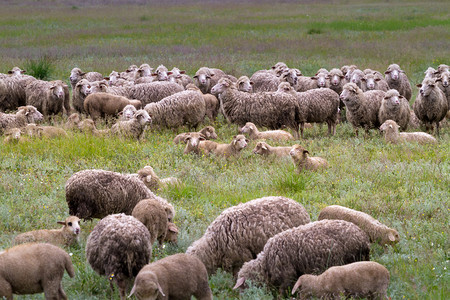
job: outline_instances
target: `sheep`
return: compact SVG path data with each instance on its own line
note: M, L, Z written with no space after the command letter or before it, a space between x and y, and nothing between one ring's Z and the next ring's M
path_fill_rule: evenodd
M413 107L414 112L420 121L425 124L427 129L432 128L432 124L435 123L436 131L437 136L439 136L439 122L444 119L448 111L448 103L445 95L443 91L436 85L435 79L425 78L422 83L417 85L420 89L415 101Z
M265 156L274 155L278 157L290 156L289 155L289 153L292 147L286 146L288 147L273 147L264 142L258 142L255 147L252 151L255 154L257 154Z
M130 99L137 99L141 101L143 106L149 103L161 101L164 98L179 92L185 91L183 87L175 83L164 81L154 81L156 82L137 84L132 86L127 89L126 94L120 94Z
M233 139L230 144L220 144L213 141L205 140L207 141L200 141L198 148L202 153L207 154L213 153L217 156L221 156L225 158L228 158L232 156L238 156L241 150L248 146L248 139L246 139L244 135L235 135Z
M83 170L75 173L66 181L65 188L66 201L68 205L70 214L86 220L94 218L102 218L110 214L119 213L131 214L134 207L140 200L147 199L155 199L161 201L167 208L170 221L174 217L175 212L172 206L164 199L154 195L150 188L153 183L152 179L153 169L143 168L136 174L124 174L108 171L95 169L89 170Z
M64 128L67 130L73 130L78 129L78 124L80 123L81 119L79 113L72 113L72 114L68 116L66 123L64 124Z
M137 110L135 106L131 104L128 104L123 108L121 112L118 113L119 116L119 120L123 121L130 120L136 112Z
M213 94L218 94L220 99L222 112L229 123L235 123L240 126L244 126L248 122L253 122L256 126L265 127L272 129L278 129L284 126L292 129L294 134L294 138L297 139L299 135L298 131L299 125L297 118L299 112L299 108L295 97L286 93L271 92L255 93L249 93L238 91L233 82L229 79L223 78L211 90Z
M38 110L45 116L50 117L51 115L62 114L64 110L64 103L69 101L69 99L66 99L65 87L65 83L60 80L53 81L49 82L40 80L35 80L27 85L25 89L26 95L26 104L34 106Z
M390 64L385 73L385 79L388 84L390 89L395 89L403 96L409 101L410 101L412 93L410 83L407 76L403 70L401 69L399 65L395 64Z
M27 70L23 70L18 67L13 67L10 71L6 72L11 76L19 76L27 72L25 71Z
M2 79L0 77L0 111L15 110L19 107L26 105L26 96L25 89L27 85L36 80L33 76L23 75L12 75L14 76L9 76Z
M191 132L193 133L189 133L185 136L184 140L186 143L186 145L183 153L186 154L192 152L196 154L201 154L200 152L199 145L201 141L205 141L206 140L202 133L195 132Z
M359 261L369 260L370 244L367 235L357 226L353 223L341 220L321 220L286 230L277 234L269 239L261 252L257 255L256 259L246 262L239 271L234 289L243 286L246 280L250 280L257 285L264 283L270 288L278 288L279 294L284 294L288 287L292 286L299 276L304 274L319 273L325 271L328 267L342 265Z
M136 75L136 71L137 73L138 68L137 66L133 64L134 65L130 65L124 72L120 72L119 75L122 78L126 80L134 80L134 79Z
M279 76L272 72L263 70L255 72L251 77L250 80L253 84L252 86L254 92L272 92L277 90L278 86L281 82L287 82L293 86L297 86L298 82L298 78L296 70L292 69L284 69Z
M441 73L440 73L438 78L436 79L436 83L437 83L439 88L443 91L445 95L447 100L448 108L450 111L450 83L449 85L450 77L450 71L445 71Z
M172 222L168 222L168 229L166 233L166 235L164 239L164 242L167 242L176 245L177 243L177 238L179 231L176 225Z
M184 70L180 71L178 68L174 67L171 71L173 76L177 79L181 81L181 84L185 89L187 85L190 84L194 83L194 82L190 76L186 74Z
M190 127L196 127L203 121L206 111L205 102L201 94L196 91L190 90L185 90L187 91L180 92L167 97L158 102L147 104L144 108L147 113L151 116L153 124L163 127L172 128L176 128L187 124Z
M394 89L390 89L392 90L387 91L384 98L382 100L378 115L379 123L383 123L387 120L393 120L397 122L400 126L402 130L406 130L410 121L411 111L409 103L404 97L400 95L398 91Z
M349 82L351 81L351 77L354 70L358 69L359 68L355 65L344 65L346 66L342 66L341 69L342 72L345 77L346 81Z
M167 81L168 79L168 75L171 75L172 73L173 72L169 72L167 68L163 65L159 65L155 71L156 72L150 75L155 76L156 76L155 80L158 81Z
M344 220L352 223L356 225L360 228L366 233L369 238L370 242L374 243L377 242L381 245L392 244L398 243L400 238L398 232L394 229L388 227L364 212L362 212L345 207L337 205L332 205L322 209L319 214L318 220L322 220L326 219L331 220Z
M152 247L150 234L146 227L138 220L132 216L128 216L124 214L114 214L106 217L99 221L94 228L88 238L86 244L86 259L94 271L100 275L107 276L110 281L111 288L113 288L112 282L115 281L119 289L120 299L125 300L128 282L131 278L136 276L141 269L147 264L151 257L152 253Z
M295 284L292 290L292 296L297 290L303 300L309 297L316 297L322 299L338 299L342 296L349 297L375 299L389 299L387 296L387 290L390 279L389 271L382 265L376 262L371 261L369 262L356 262L341 266L335 266L328 269L318 276L306 274L301 276Z
M424 72L425 76L425 78L436 78L436 74L438 73L437 70L431 67L427 67L429 68Z
M121 111L128 105L133 105L137 109L141 109L141 101L137 100L131 100L125 97L121 96L114 95L106 93L95 93L87 96L83 104L85 112L95 121L99 118L104 118L107 116L115 116Z
M432 135L422 132L399 132L398 130L400 127L395 121L391 120L386 120L380 127L380 131L384 132L385 141L391 143L396 144L400 142L416 142L420 144L429 144L427 143L435 144L438 142Z
M435 75L437 75L447 71L450 71L449 66L445 64L440 64L437 69L435 73Z
M317 157L308 157L309 151L304 148L299 144L295 144L289 152L289 156L290 155L297 173L299 173L305 170L310 170L315 171L319 169L328 167L328 163L325 158Z
M380 126L378 115L382 100L385 96L385 92L378 90L364 92L354 83L347 83L344 87L343 91L340 96L340 98L344 103L346 107L346 118L352 125L355 131L356 136L358 136L358 127L364 128L366 137L368 134L370 129L374 129Z
M0 297L8 299L13 299L13 294L21 295L26 294L44 293L46 299L68 299L62 287L62 280L65 270L72 279L75 275L74 269L69 254L57 246L45 243L27 243L10 248L0 253Z
M351 77L349 81L350 82L355 83L358 87L362 89L362 81L365 75L360 69L356 69L351 73Z
M294 138L289 132L282 130L261 131L261 132L257 129L256 125L250 122L247 122L244 127L243 127L238 131L241 133L249 134L248 135L251 140L264 139L268 139L276 141L284 141L293 140Z
M136 72L139 75L135 75L141 77L147 77L152 78L152 74L153 68L151 68L148 64L144 63L145 64L141 64L139 68L138 68Z
M77 124L79 130L84 133L89 133L95 136L102 137L106 137L104 136L110 135L110 129L104 129L100 130L96 128L94 121L91 119L86 119L84 120L79 122L78 126Z
M212 300L213 296L208 281L208 275L204 265L200 260L193 256L188 255L181 253L165 257L157 261L147 265L142 268L136 277L134 284L129 296L130 297L134 294L139 299L189 299L194 295L196 299L203 300Z
M203 136L206 140L217 139L218 137L214 127L212 126L207 126L198 131L199 134L203 135ZM185 142L185 138L191 134L191 132L185 132L187 133L182 133L177 135L173 140L174 144L178 144L181 142Z
M253 85L254 83L246 76L242 76L237 80L236 85L239 91L247 92L249 93L253 92Z
M72 96L72 104L74 109L79 113L84 113L84 106L83 106L85 98L91 93L91 83L86 79L82 79L77 83L73 89Z
M26 139L21 136L21 130L18 128L10 128L4 132L5 137L3 141L4 144L21 143L26 142Z
M361 78L362 82L362 89L364 92L370 90L381 90L386 92L390 89L389 86L384 78L382 78L378 77L375 73L372 72L370 73L365 74L363 78Z
M139 140L143 135L146 126L152 122L152 119L146 111L141 109L137 110L132 119L124 121L119 121L111 127L110 134L121 136L127 138L131 138Z
M81 69L77 68L73 68L69 77L70 82L72 87L72 90L74 90L76 85L80 80L85 79L90 82L96 81L103 80L103 75L97 72L82 72Z
M18 111L14 114L7 114L0 112L0 135L6 130L12 128L24 128L27 124L42 120L44 116L33 106L29 105L27 106L18 107Z
M217 84L220 79L226 75L222 70L218 69L203 67L202 67L196 72L197 73L193 76L195 85L200 89L202 93L206 94L211 92L212 87Z
M186 253L198 257L205 265L209 275L213 274L219 267L236 275L237 272L244 263L255 258L258 253L264 248L267 240L278 233L291 228L309 223L310 219L309 215L303 206L299 203L289 198L278 196L271 196L252 200L226 209L210 224L201 238L196 241L187 249Z
M141 175L141 177L145 177L145 185L153 192L155 192L162 188L166 187L167 185L174 184L179 184L178 180L176 178L172 177L165 178L161 179L158 177L151 166L145 166L144 168L139 171L138 170L138 175Z
M80 219L75 216L69 216L63 221L59 221L56 223L63 225L63 227L59 229L50 229L52 230L44 229L31 231L17 235L14 240L14 244L19 244L31 242L45 242L53 244L59 246L70 246L76 244L81 230L79 223Z
M204 100L205 104L205 117L209 117L208 118L210 122L214 122L215 121L219 111L220 105L219 101L216 96L215 96L211 94L203 94L199 88L193 84L189 84L186 86L186 90L196 91L200 94L201 94Z
M344 79L345 79L345 77L340 69L334 68L329 71L328 76L329 84L329 88L336 92L339 95L342 91L343 87L346 82Z
M23 130L28 136L32 137L43 138L41 137L48 138L57 138L59 137L68 138L68 135L66 131L62 128L57 127L53 126L38 126L35 124L27 124L25 128Z

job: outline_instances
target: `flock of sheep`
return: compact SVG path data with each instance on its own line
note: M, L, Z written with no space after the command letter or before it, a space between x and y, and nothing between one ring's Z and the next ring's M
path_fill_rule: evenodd
M176 243L178 230L174 223L175 209L165 198L155 195L160 189L181 183L174 177L160 179L149 165L134 174L124 174L103 170L83 170L72 175L66 182L65 191L70 216L63 223L60 229L45 229L19 234L14 241L17 245L0 253L0 295L12 300L12 294L28 294L44 292L46 299L67 299L60 283L65 269L72 278L75 273L68 254L58 246L70 246L77 242L80 231L79 219L100 219L86 241L86 259L95 272L107 277L119 287L120 298L125 300L130 281L134 279L130 294L142 299L213 299L207 278L219 268L232 273L236 279L235 289L247 287L248 280L257 285L263 284L284 294L289 291L301 298L350 296L385 299L389 281L389 271L379 263L369 261L370 243L393 244L399 241L398 233L365 213L335 205L323 208L317 221L313 222L304 207L294 200L278 196L260 198L224 210L208 227L204 235L187 249L186 253L169 256L150 264L154 241ZM389 65L384 76L379 72L368 69L361 71L355 65L330 70L320 69L315 76L309 77L283 63L278 63L269 70L259 70L250 77L236 78L218 69L201 67L192 78L175 67L170 71L161 64L155 71L147 64L131 66L124 72L112 72L108 77L74 68L69 77L73 94L70 99L69 87L61 80L46 82L24 74L22 69L15 67L7 74L0 74L0 111L17 110L16 114L0 112L0 132L8 143L25 141L30 137L67 137L67 131L75 130L101 136L120 136L140 140L149 126L156 128L177 128L184 126L194 129L208 120L212 123L220 112L227 122L239 125L239 132L228 145L211 141L218 137L213 126L207 126L200 130L182 133L174 138L174 143L185 143L184 153L209 154L226 157L236 156L248 145L249 139L257 141L254 153L262 155L290 156L298 172L328 167L328 162L322 157L310 157L308 150L300 145L272 147L266 140L283 142L298 140L310 123L328 123L328 134L334 135L337 124L345 119L353 126L358 136L358 129L379 129L385 133L385 139L393 143L404 142L437 143L432 135L422 132L401 132L421 121L429 130L434 126L438 136L440 123L448 113L450 102L448 82L450 73L447 65L427 69L412 110L409 103L412 92L408 78L397 64ZM34 124L45 117L50 121L55 114L67 114L67 122L62 126L43 126ZM98 119L118 116L117 121L108 129L96 129ZM257 127L267 127L269 131L260 131Z

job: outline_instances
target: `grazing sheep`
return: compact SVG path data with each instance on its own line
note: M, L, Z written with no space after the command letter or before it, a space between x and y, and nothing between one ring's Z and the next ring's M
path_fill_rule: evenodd
M186 154L192 152L196 154L201 154L199 147L200 142L206 140L202 133L201 134L197 132L191 132L193 133L189 133L185 136L184 140L186 143L186 145L183 153Z
M66 182L65 187L66 200L69 208L69 213L83 219L102 218L110 214L119 213L131 214L134 207L140 200L147 199L156 199L162 202L171 212L168 217L172 219L175 213L172 206L164 199L154 195L150 188L153 183L153 170L146 167L138 171L138 174L123 174L110 171L92 169L80 171L72 175Z
M0 253L0 297L8 299L13 299L13 294L21 295L26 294L44 293L46 299L68 299L62 287L62 280L65 270L72 279L75 275L71 259L68 253L56 246L45 243L26 243L28 244L18 245L8 249Z
M328 269L318 276L306 274L301 276L297 281L292 290L292 296L297 290L303 300L309 297L316 297L322 299L337 299L342 296L349 297L375 299L389 299L387 296L387 290L390 279L389 271L385 267L378 263L372 261L368 262L357 262L341 266L335 266Z
M135 106L131 104L128 104L123 108L121 112L119 112L120 120L123 121L130 120L136 112L137 110Z
M59 246L70 246L76 244L78 241L78 237L81 231L79 223L80 219L75 216L69 216L63 221L59 221L56 223L63 225L63 227L59 229L50 229L52 230L45 229L37 230L24 233L17 235L14 240L14 244L19 244L31 242L45 242L53 244Z
M203 121L206 110L205 102L202 96L199 92L191 90L185 90L187 91L180 92L167 97L158 102L146 104L145 109L151 117L153 124L163 127L171 128L175 128L187 125L190 127L196 127Z
M385 79L388 84L390 89L395 89L403 96L409 101L410 101L412 93L411 86L407 76L403 70L401 69L399 65L395 64L390 64L385 73Z
M199 134L203 135L204 138L208 140L215 139L219 138L218 137L213 126L207 126L198 131ZM177 135L174 139L173 141L175 144L179 144L181 142L185 142L185 138L192 133L190 132L185 132L187 133L182 133Z
M85 79L90 82L103 80L103 75L97 72L82 72L81 69L77 68L73 68L69 77L72 88L73 91L80 80Z
M386 92L390 89L389 86L384 78L381 78L377 76L378 75L373 72L368 72L370 73L366 73L362 79L362 89L364 92L370 90L381 90Z
M309 223L311 219L303 206L297 202L291 199L279 196L276 197L272 196L252 200L229 208L223 211L208 227L204 235L187 249L186 253L198 257L205 265L209 275L213 274L219 267L236 275L237 272L244 263L255 258L258 253L264 248L267 240L278 233L291 228Z
M391 143L396 144L400 142L416 142L420 144L428 144L426 143L436 144L437 140L431 135L423 132L399 132L399 126L395 121L391 120L387 120L380 126L380 130L384 133L385 141Z
M289 146L285 147L273 147L264 142L258 142L252 152L256 154L262 155L265 156L274 155L278 157L282 157L289 156L289 153L292 147Z
M145 199L138 202L134 208L131 215L143 223L148 230L150 234L150 241L153 246L155 240L158 240L159 244L162 244L168 230L168 213L165 206L159 201L154 199Z
M246 76L242 76L237 80L236 85L239 91L247 92L249 93L253 92L253 82Z
M293 162L293 163L296 168L296 172L299 173L304 170L310 170L314 171L319 169L328 167L328 162L324 158L318 157L308 157L309 151L304 148L300 145L296 144L291 149L289 153Z
M4 131L11 128L24 128L27 124L42 120L43 116L34 106L29 105L27 106L19 107L17 112L14 114L10 114L0 113L0 134L3 134Z
M244 135L235 135L233 139L230 144L220 144L213 141L206 140L199 143L198 148L202 153L208 154L213 153L217 156L222 156L226 158L233 156L238 156L241 150L248 146L248 139L246 139Z
M264 131L260 132L257 128L256 125L250 122L247 122L244 127L243 127L238 131L241 133L249 134L248 135L251 140L264 139L269 139L277 141L282 141L293 140L294 138L289 132L282 130L278 130Z
M336 92L338 94L340 94L346 82L344 79L345 79L345 77L340 69L334 68L329 71L328 76L329 84L329 88Z
M256 126L265 127L272 129L279 129L285 126L292 129L294 133L294 138L298 138L299 134L298 131L299 125L297 118L299 112L299 108L295 97L287 93L271 92L253 93L249 93L238 91L233 82L229 79L223 78L211 90L213 94L218 94L220 99L222 112L229 123L235 123L242 127L248 122L253 122Z
M420 121L425 124L427 130L433 127L433 123L435 123L436 133L439 137L439 122L444 119L448 111L448 104L447 99L443 91L436 85L435 79L425 78L422 83L417 85L420 89L415 101L413 107L414 112Z
M66 123L64 124L64 128L67 130L73 130L78 129L78 124L80 123L81 119L79 113L72 113L72 114L68 116Z
M133 115L132 119L124 121L119 121L111 127L111 134L118 135L123 137L136 139L139 140L142 136L147 125L147 124L151 124L152 120L147 111L140 109Z
M180 80L183 87L186 88L187 85L190 84L194 83L192 79L189 75L185 74L185 70L181 71L177 68L175 66L171 71L173 76L178 80Z
M400 238L398 232L394 229L388 227L364 212L362 212L345 207L337 205L333 205L323 208L319 214L318 220L328 219L331 220L344 220L352 223L356 225L364 231L368 236L371 242L377 242L381 245L398 243Z
M195 85L200 89L202 93L206 94L211 92L212 87L217 84L220 79L226 75L222 70L218 69L203 67L202 67L196 72L197 73L193 76Z
M99 118L104 118L108 116L116 116L120 112L128 105L133 105L137 109L141 108L141 100L131 100L125 97L121 96L114 95L106 93L96 93L87 96L83 104L85 112L95 121Z
M200 94L201 94L204 100L205 104L205 117L209 117L208 118L210 122L214 122L215 121L219 111L220 105L219 101L216 96L215 96L211 94L203 94L199 88L193 84L189 84L186 86L186 90L189 90L196 91Z
M134 294L139 300L148 299L191 299L192 296L199 300L212 300L213 296L208 281L208 276L205 267L201 261L195 257L181 253L165 257L157 261L143 267L136 277L134 285L129 296L130 297Z
M387 91L382 101L378 114L379 122L382 123L388 120L393 120L397 122L400 126L402 130L406 130L410 121L411 111L409 103L404 97L400 95L398 91L394 89L390 89L392 90Z
M122 94L122 96L125 96L130 99L137 99L141 101L143 106L149 103L158 102L164 98L179 92L185 91L183 87L175 83L164 81L154 81L156 82L137 84L132 86L126 89L126 94Z
M385 92L378 90L363 92L355 83L347 83L344 87L343 91L340 96L340 98L344 103L346 107L346 118L352 125L355 130L356 137L358 135L358 128L361 127L365 129L365 135L367 136L369 132L369 129L374 129L379 127L380 125L378 117L380 107L382 101L385 96Z
M167 242L176 245L177 243L177 238L179 231L177 227L174 223L170 222L168 222L168 229L166 233L166 235L164 239L164 242Z
M62 114L64 110L64 103L70 99L66 99L65 87L66 85L60 80L53 81L49 82L40 80L34 80L26 86L25 90L26 96L26 104L34 106L39 111L46 117L50 117L51 115Z
M272 288L277 288L282 295L302 274L320 273L332 266L342 265L359 261L369 260L370 244L367 236L356 224L341 220L322 220L286 230L270 238L256 258L244 264L238 274L238 278L235 289L243 285L248 278L255 284L263 283Z
M119 288L120 300L126 299L127 286L130 279L136 276L141 269L149 262L152 254L152 247L150 234L146 227L138 220L132 216L128 216L124 214L114 214L106 217L99 221L92 231L87 240L86 245L86 259L94 271L100 275L107 276L110 281L111 289L113 280Z
M11 76L8 76L4 78L0 78L0 111L15 110L19 107L26 105L26 96L25 89L27 85L36 80L34 77L26 75L15 75Z

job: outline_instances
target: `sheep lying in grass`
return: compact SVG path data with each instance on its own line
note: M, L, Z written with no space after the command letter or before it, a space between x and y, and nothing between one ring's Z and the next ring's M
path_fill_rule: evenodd
M260 132L257 128L256 125L250 122L247 122L244 127L243 127L238 131L241 133L249 134L248 135L251 140L262 139L269 139L277 141L282 141L293 140L294 138L289 132L282 130L278 130L264 131Z
M4 144L15 144L20 143L27 142L27 139L23 137L22 138L21 131L19 128L10 128L4 132L4 135L5 137L3 141Z
M410 83L407 76L403 70L401 69L399 65L395 64L390 64L385 73L385 79L388 84L390 89L395 89L403 96L409 101L411 98L412 92Z
M18 111L14 114L7 114L0 112L0 135L6 130L13 128L21 128L25 127L28 123L34 123L43 119L43 115L33 106L27 105L29 106L23 106L18 108Z
M293 163L296 168L297 174L304 170L310 170L314 171L319 169L328 167L328 162L324 158L318 157L308 157L309 151L304 148L300 145L296 144L291 149L289 153L292 159Z
M368 262L357 262L341 266L335 266L328 269L318 276L306 274L301 276L297 281L292 290L292 296L298 291L302 300L308 297L316 297L322 299L337 299L342 296L349 297L375 299L388 299L387 294L387 290L390 279L389 271L385 267L378 263L372 261Z
M202 134L204 138L208 140L215 139L218 137L215 131L215 128L211 126L206 126L196 133ZM192 132L186 132L184 133L179 134L174 138L173 142L176 144L178 144L181 142L185 142L185 138L189 136Z
M17 235L14 240L14 244L19 244L31 242L45 242L53 244L59 246L70 246L77 243L78 239L81 229L79 223L80 219L75 216L69 216L63 221L59 221L56 223L63 225L63 227L59 229L50 229L52 230L45 229L37 230L24 233Z
M75 275L71 259L68 253L56 246L44 243L28 243L10 248L0 253L0 297L8 299L13 299L13 294L19 295L40 293L45 292L45 299L68 299L62 287L62 280L65 270L72 279Z
M400 142L416 142L420 144L429 144L427 143L436 144L437 140L431 135L424 132L399 132L400 127L395 121L391 120L387 120L380 126L380 130L384 133L385 141L391 143L396 144Z
M382 245L389 244L393 244L399 242L400 238L398 232L394 229L388 227L372 217L372 216L362 212L345 207L337 205L333 205L323 208L319 215L318 220L329 219L340 220L344 220L355 224L365 232L368 236L371 242L377 242Z
M98 137L104 137L109 135L110 133L110 129L97 129L93 120L91 119L86 119L84 120L79 122L78 126L77 126L80 131L84 133L88 133Z
M150 299L189 299L193 296L199 300L212 300L213 296L208 281L208 275L204 265L200 260L193 256L179 253L161 259L145 266L141 269L136 277L134 285L129 296L130 297L134 294L139 300Z
M31 137L44 138L57 138L59 137L68 138L68 134L67 133L63 128L52 126L38 126L35 124L27 124L27 125L23 130L27 135Z
M253 150L253 153L265 156L273 155L278 157L282 157L289 156L290 150L291 152L292 147L289 146L285 147L273 147L264 142L258 142Z
M397 122L400 126L402 130L406 130L410 121L411 111L409 103L404 97L399 94L397 90L392 89L387 91L384 98L382 100L378 115L379 121L380 123L384 123L387 120L393 120Z
M310 222L310 218L307 212L303 206L297 202L291 199L279 196L277 197L267 197L256 199L250 201L224 210L208 227L204 235L187 249L186 253L197 257L204 263L209 274L213 274L218 268L231 272L235 274L244 263L254 258L263 248L267 240L274 235L287 229L306 224Z
M196 132L193 132L186 135L184 140L186 144L183 154L187 154L192 152L196 154L200 154L201 152L199 148L199 145L201 141L206 141L205 137L201 134Z
M112 135L118 135L123 137L136 139L139 140L142 136L147 125L151 123L152 121L147 111L140 109L133 115L132 119L124 121L119 121L113 125L110 131Z
M233 137L233 139L230 144L220 144L213 141L206 140L199 143L198 149L203 153L208 154L212 153L218 156L222 156L226 158L233 156L238 156L241 150L248 146L248 140L242 135L238 135Z

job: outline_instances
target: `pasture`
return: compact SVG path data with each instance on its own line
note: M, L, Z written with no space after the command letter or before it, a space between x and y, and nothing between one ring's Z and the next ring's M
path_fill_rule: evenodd
M161 190L158 194L169 200L176 208L175 222L180 230L178 245L153 250L153 260L185 250L225 208L263 196L278 195L289 197L301 203L314 221L324 206L338 204L366 212L385 224L398 230L401 240L397 245L388 247L372 246L371 259L386 266L392 276L387 294L393 299L449 299L449 291L450 129L448 123L442 128L438 145L403 144L390 146L374 129L368 138L356 138L350 124L338 124L335 136L327 137L325 125L305 129L305 140L294 141L304 146L312 155L327 158L331 168L317 172L296 174L290 159L265 159L251 153L256 143L252 141L239 158L224 159L212 156L183 155L183 145L174 145L171 139L188 128L173 130L147 130L143 141L96 137L70 131L70 137L48 140L32 139L28 142L14 145L0 144L0 249L8 248L17 233L42 228L57 228L56 221L64 220L68 213L64 189L65 181L76 171L96 168L132 174L145 165L151 165L160 177L175 176L184 183L179 187ZM169 68L177 67L192 75L202 66L219 68L237 77L270 67L280 60L308 75L314 75L319 68L332 68L352 64L384 72L389 64L398 63L406 73L413 87L412 104L418 91L414 85L421 82L427 68L449 63L450 33L450 5L448 1L423 2L419 1L283 1L279 3L252 1L212 1L207 4L195 1L148 2L132 1L127 5L91 4L81 5L74 1L14 1L0 3L0 73L6 72L16 65L25 69L41 62L49 63L48 78L68 80L71 68L75 67L108 75L113 70L122 71L132 64L148 63L153 67L163 64ZM86 262L84 250L87 237L98 220L83 223L79 246L69 247L76 273L75 279L64 276L63 285L69 299L119 299L117 289L111 294L108 278L97 275ZM209 281L215 299L273 299L273 295L266 289L252 287L242 294L232 289L235 281L230 273L218 272ZM220 142L228 143L237 132L237 126L229 124L220 116L214 123ZM43 294L15 297L19 299L43 299Z

